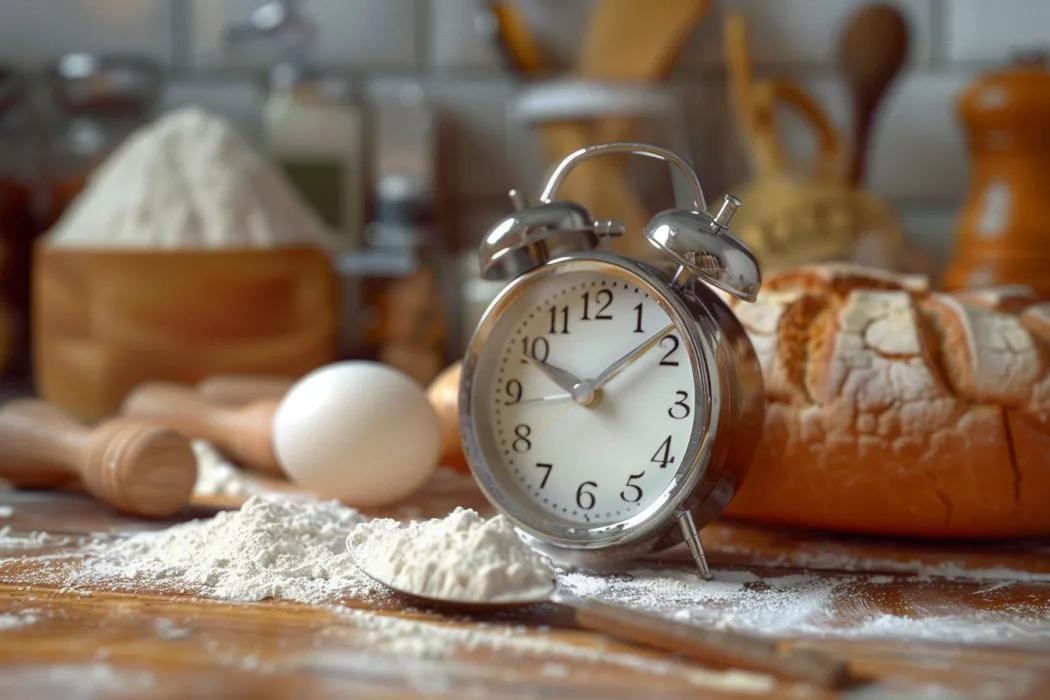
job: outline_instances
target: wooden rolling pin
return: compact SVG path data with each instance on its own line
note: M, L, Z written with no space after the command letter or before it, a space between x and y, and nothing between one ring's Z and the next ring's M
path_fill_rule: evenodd
M211 403L200 396L194 388L167 382L151 382L139 386L126 397L120 410L123 415L165 426L189 437L207 440L221 452L245 466L276 474L283 474L272 446L272 425L280 397L263 398L238 406Z
M196 392L199 397L211 403L229 406L239 406L262 399L280 399L292 386L296 380L291 378L275 375L214 375L201 380L196 386Z
M0 476L23 488L57 488L80 482L88 492L123 512L142 517L167 517L179 511L190 499L197 475L197 461L188 440L177 432L139 420L116 418L90 428L83 426L54 406L37 399L19 399L6 404L0 411Z

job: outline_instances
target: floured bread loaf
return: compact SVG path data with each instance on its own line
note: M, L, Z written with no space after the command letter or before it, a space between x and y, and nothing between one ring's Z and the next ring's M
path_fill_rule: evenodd
M950 295L930 292L925 279L842 264L796 268L768 279L755 305L729 300L754 343L762 365L767 395L766 429L750 472L727 515L765 522L871 534L962 537L1022 536L1050 533L1050 303L1037 304L1023 287Z

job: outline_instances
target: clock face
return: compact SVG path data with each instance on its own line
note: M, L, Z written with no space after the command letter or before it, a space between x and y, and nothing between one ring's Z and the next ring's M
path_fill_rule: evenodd
M697 397L696 361L666 308L653 295L656 291L625 269L614 274L580 270L539 278L503 311L482 350L472 386L472 419L487 468L526 511L541 512L544 519L587 528L621 522L645 512L662 498L686 463L695 425L705 417L706 397Z

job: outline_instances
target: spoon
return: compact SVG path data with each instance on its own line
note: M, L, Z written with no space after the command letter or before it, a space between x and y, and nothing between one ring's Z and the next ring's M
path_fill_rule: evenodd
M908 26L900 10L893 5L878 3L863 7L852 18L841 36L839 48L839 62L845 73L853 104L853 154L848 181L858 187L864 178L872 126L880 104L888 88L902 69L907 59L909 38Z
M842 682L848 670L845 663L813 650L780 649L777 643L729 631L700 628L650 613L593 599L580 598L561 588L554 579L548 587L514 592L495 601L467 600L420 594L395 585L372 572L355 556L353 548L348 548L353 564L366 576L401 595L422 604L463 612L485 614L512 611L542 604L551 604L571 611L576 622L581 628L610 635L626 641L684 655L716 667L744 669L768 674L784 679L809 683L824 688L833 687Z

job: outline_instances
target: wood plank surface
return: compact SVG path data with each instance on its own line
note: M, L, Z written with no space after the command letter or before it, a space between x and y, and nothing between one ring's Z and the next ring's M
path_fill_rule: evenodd
M49 535L0 546L0 698L68 699L75 698L346 698L381 697L486 698L907 697L1050 697L1050 570L1046 543L910 544L784 532L729 523L712 525L703 532L714 567L766 575L805 571L829 577L860 571L835 591L832 612L822 623L830 630L889 615L894 619L929 616L1030 629L1046 613L1047 634L1019 633L1000 643L967 640L964 627L942 638L899 640L892 637L856 639L813 633L788 637L794 646L818 648L849 661L856 682L837 694L756 677L742 679L575 629L568 616L548 606L486 619L448 618L435 611L409 610L396 597L372 601L341 600L339 606L307 606L288 602L226 603L170 591L62 590L52 575L58 566L79 566L79 550L92 532L126 533L166 527L172 522L147 522L119 516L81 494L0 492L0 507L9 506L7 537L37 532ZM363 609L450 631L451 654L438 658L418 657L370 632L375 618L352 610ZM440 516L458 504L485 508L480 495L462 480L438 480L411 502L385 513L403 518ZM179 519L206 517L225 507L237 507L239 499L205 497ZM505 638L536 640L535 649L490 643ZM650 565L685 572L689 564L667 560ZM489 642L479 643L471 634L487 635Z

